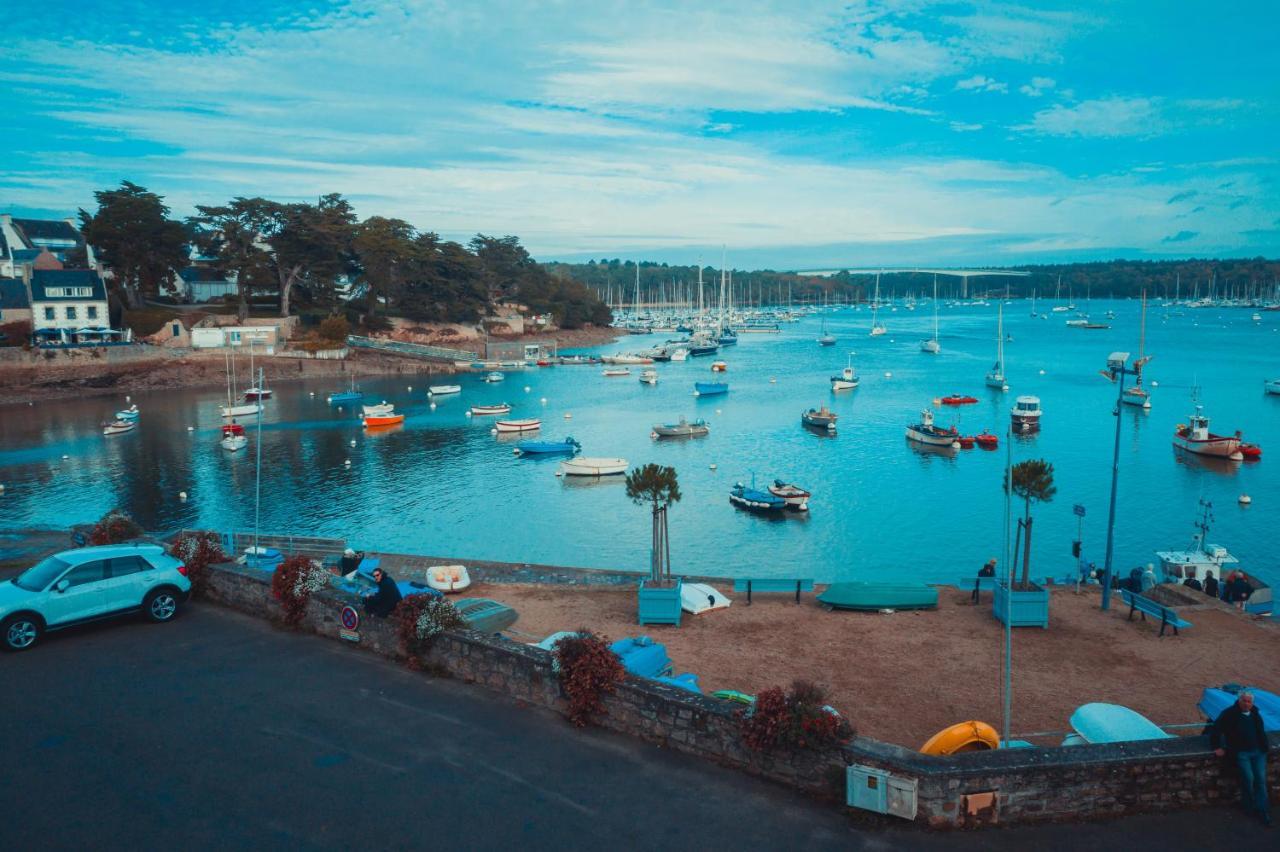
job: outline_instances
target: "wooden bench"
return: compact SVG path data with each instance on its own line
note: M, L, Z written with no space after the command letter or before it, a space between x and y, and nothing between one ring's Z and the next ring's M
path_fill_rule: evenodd
M972 603L977 604L979 601L979 596L981 592L993 592L996 584L996 576L976 576L974 577L962 578L956 583L956 587L964 591L970 591Z
M814 580L810 579L747 578L739 578L734 580L734 593L746 592L748 606L751 602L753 592L768 593L794 593L796 604L800 603L801 592L812 592L814 588Z
M1135 612L1139 613L1145 622L1147 614L1161 619L1160 637L1164 635L1166 627L1172 626L1177 636L1180 628L1188 628L1194 625L1181 618L1174 610L1140 594L1125 589L1121 591L1122 600L1130 606L1129 621Z

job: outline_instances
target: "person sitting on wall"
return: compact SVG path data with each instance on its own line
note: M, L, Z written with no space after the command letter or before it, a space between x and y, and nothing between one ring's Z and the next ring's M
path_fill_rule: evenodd
M980 569L977 576L979 578L990 577L994 577L997 562L994 558L987 561ZM976 605L979 601L979 594L981 586L981 582L976 582L971 596L971 602Z
M345 549L337 567L332 572L348 580L354 580L359 567L365 555L363 551L358 553L349 547Z
M382 618L388 617L402 598L401 594L396 583L392 577L381 568L374 568L373 577L377 585L376 591L366 597L364 601L365 610L368 614Z
M1218 598L1220 594L1219 586L1219 582L1211 570L1205 572L1205 579L1203 585L1203 590L1206 595L1214 598Z

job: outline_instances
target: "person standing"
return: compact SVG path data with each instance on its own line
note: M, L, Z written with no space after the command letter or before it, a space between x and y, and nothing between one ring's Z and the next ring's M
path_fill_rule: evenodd
M1254 708L1254 695L1246 690L1239 693L1236 703L1225 709L1215 721L1211 737L1216 755L1220 757L1229 755L1236 763L1241 778L1241 802L1246 811L1256 813L1267 827L1271 825L1268 793L1266 787L1266 762L1269 750L1269 744L1259 709Z
M1211 570L1205 572L1205 578L1203 588L1205 594L1216 599L1219 597L1219 582Z

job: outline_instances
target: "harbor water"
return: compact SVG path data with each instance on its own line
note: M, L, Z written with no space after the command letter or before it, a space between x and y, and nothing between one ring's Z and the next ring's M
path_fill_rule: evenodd
M1074 574L1071 546L1080 522L1086 560L1103 565L1115 424L1116 387L1098 374L1111 351L1139 351L1139 301L1094 302L1089 309L1108 329L1067 328L1063 312L1032 318L1030 302L1014 301L1005 307L1007 393L983 386L996 351L996 304L942 307L939 355L921 353L919 342L933 333L931 306L880 312L888 334L869 338L870 311L844 308L783 325L779 334L745 334L715 357L659 364L657 385L640 384L638 365L626 377L603 377L600 364L509 371L503 383L483 384L483 373L457 377L463 393L430 402L423 377L364 380L365 403L391 401L407 420L389 430L366 432L352 407L332 408L324 397L340 383L315 381L280 384L261 418L244 417L250 446L232 455L220 447L219 389L134 393L142 414L134 432L104 437L99 423L126 404L123 394L0 408L0 529L85 523L118 506L149 528L253 529L257 448L261 441L260 530L345 538L358 548L493 560L646 570L650 537L648 508L628 501L621 476L595 480L557 477L558 459L519 458L511 452L516 441L491 435L493 418L465 416L469 405L508 401L512 418L541 417L541 440L578 439L586 456L624 457L633 466L653 462L676 467L683 499L668 513L674 570L706 575L955 581L1001 553L1006 507L1002 487L1010 409L1017 394L1039 395L1044 411L1041 432L1009 441L1012 461L1043 457L1054 464L1057 495L1035 509L1033 577ZM1265 396L1262 381L1280 376L1280 312L1251 320L1252 310L1148 307L1146 344L1151 410L1122 407L1115 563L1120 574L1155 560L1153 550L1189 546L1200 499L1213 502L1212 541L1227 546L1253 574L1280 583L1274 536L1280 505L1280 396ZM1240 431L1264 450L1261 461L1213 462L1179 456L1170 442L1176 425L1188 421L1195 387L1216 433ZM731 507L727 495L735 481L767 486L777 477L811 490L810 511L771 519ZM932 407L939 425L999 434L999 450L926 450L906 442L903 430ZM709 421L707 438L653 440L650 427L684 417ZM840 416L835 435L818 434L801 426L800 412L825 402ZM645 349L677 334L628 335L592 354ZM829 382L851 353L862 382L858 389L833 394ZM694 381L728 381L728 395L694 398ZM952 393L978 397L977 405L942 407L933 400ZM822 318L837 345L818 346ZM723 375L709 369L717 358L729 364Z

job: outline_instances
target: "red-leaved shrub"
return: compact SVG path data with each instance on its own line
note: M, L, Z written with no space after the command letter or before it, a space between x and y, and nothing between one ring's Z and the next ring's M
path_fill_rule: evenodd
M95 525L89 535L89 544L94 545L116 544L140 537L145 531L125 513L117 509L113 509L103 516Z
M419 656L429 646L432 639L442 631L464 627L465 623L457 609L450 601L428 594L413 594L403 598L396 606L392 613L401 650L405 654L407 667L418 671L422 666Z
M227 561L229 557L222 551L218 535L208 532L185 533L175 541L173 548L174 555L185 563L188 578L192 585L192 596L202 596L207 588L210 566Z
M578 727L584 727L593 715L606 713L602 697L614 692L618 683L624 679L625 671L617 655L612 652L606 637L597 635L584 628L576 635L563 638L556 643L553 654L558 665L561 685L568 699L568 715L571 722Z
M757 697L754 707L739 714L741 736L745 744L753 750L764 751L777 748L823 750L846 744L854 735L854 730L848 721L827 705L827 691L822 687L806 681L796 680L788 693L777 687L764 690Z
M305 615L308 601L311 593L325 587L328 583L328 573L318 564L307 556L295 555L283 560L276 568L272 578L272 594L281 603L284 624L291 627L298 627Z

